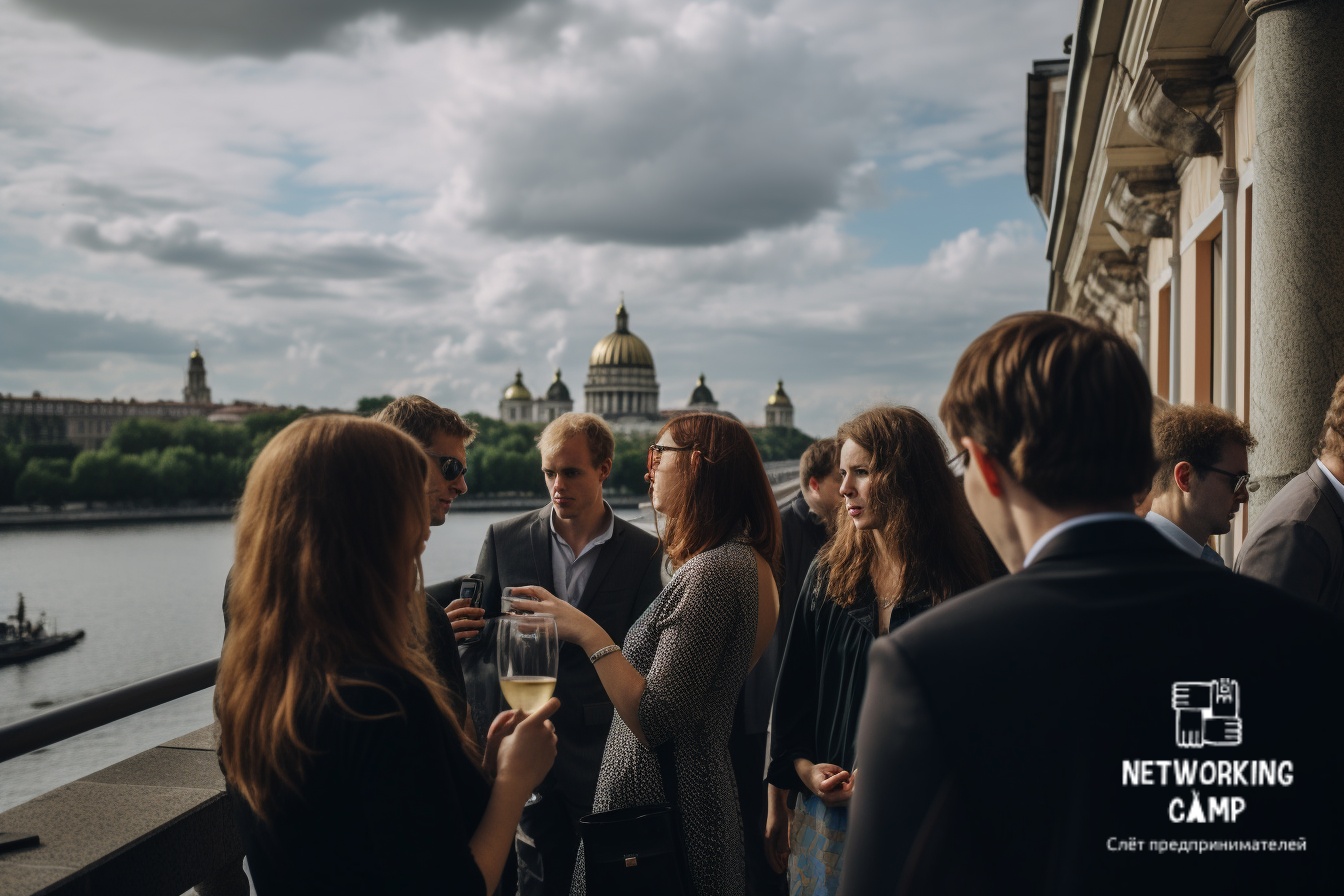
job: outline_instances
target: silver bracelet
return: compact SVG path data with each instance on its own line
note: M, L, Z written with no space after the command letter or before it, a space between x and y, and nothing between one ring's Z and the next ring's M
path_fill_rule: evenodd
M602 648L593 653L589 658L591 663L596 664L602 658L613 652L618 652L622 649L618 645L613 643Z

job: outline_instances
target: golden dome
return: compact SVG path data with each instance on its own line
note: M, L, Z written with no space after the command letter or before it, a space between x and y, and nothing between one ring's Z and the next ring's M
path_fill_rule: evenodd
M529 401L533 398L530 392L523 383L520 369L516 374L515 381L504 391L503 400L522 400Z
M556 368L554 380L549 387L546 394L546 399L549 401L570 402L572 400L568 389L561 379L561 371Z
M782 379L777 382L777 390L767 399L767 406L788 407L793 407L790 399L783 389Z
M589 366L610 366L654 369L654 364L651 352L643 340L629 331L628 324L628 316L622 299L616 315L616 330L601 339L594 347L590 355Z

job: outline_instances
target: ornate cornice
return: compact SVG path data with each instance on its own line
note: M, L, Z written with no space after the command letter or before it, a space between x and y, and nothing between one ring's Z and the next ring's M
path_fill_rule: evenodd
M1217 155L1222 152L1222 142L1217 129L1194 112L1193 108L1208 108L1216 104L1216 90L1227 78L1222 59L1201 59L1187 61L1152 63L1140 72L1132 88L1128 104L1127 121L1137 133L1159 147L1190 157Z
M1136 244L1146 244L1147 239L1171 237L1172 233L1171 217L1179 196L1179 186L1170 167L1165 165L1123 170L1116 172L1106 196L1105 207L1116 229L1109 228L1120 246L1128 251ZM1141 241L1128 236L1118 237L1115 230L1144 237Z
M1112 309L1118 305L1127 306L1146 298L1148 290L1146 271L1147 254L1145 250L1139 249L1132 255L1119 251L1103 252L1095 258L1082 287L1081 298L1086 306L1096 309Z

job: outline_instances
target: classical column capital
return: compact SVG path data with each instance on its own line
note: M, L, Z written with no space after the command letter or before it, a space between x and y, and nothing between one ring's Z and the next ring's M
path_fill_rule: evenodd
M1297 4L1304 0L1245 0L1245 10L1248 17L1253 20L1262 14L1279 8Z

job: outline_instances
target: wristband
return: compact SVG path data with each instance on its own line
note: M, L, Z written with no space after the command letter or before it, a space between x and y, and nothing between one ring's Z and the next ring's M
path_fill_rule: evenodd
M618 645L613 643L602 648L593 653L589 658L591 663L596 664L602 658L613 652L618 652L622 649Z

